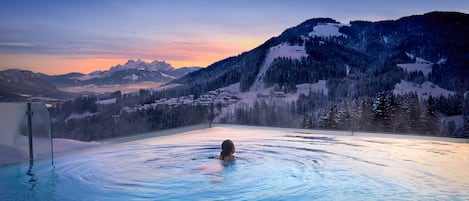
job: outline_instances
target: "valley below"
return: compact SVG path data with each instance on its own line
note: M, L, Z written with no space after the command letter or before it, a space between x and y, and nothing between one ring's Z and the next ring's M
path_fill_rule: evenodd
M155 88L160 86L164 84L165 83L159 82L155 82L147 81L147 82L128 84L120 84L100 85L96 85L92 84L81 86L77 86L58 88L59 90L72 93L91 93L98 94L109 93L117 91L121 91L123 93L131 93L139 91L141 89L146 89Z

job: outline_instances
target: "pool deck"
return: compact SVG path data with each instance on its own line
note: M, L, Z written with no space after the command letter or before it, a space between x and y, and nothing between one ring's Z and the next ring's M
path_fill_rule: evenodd
M375 137L389 138L402 139L410 139L425 140L440 141L460 143L469 143L469 139L465 138L456 138L433 136L421 135L413 134L391 133L378 133L359 131L349 131L327 130L308 129L294 128L269 127L257 126L243 125L225 124L212 124L212 127L229 127L233 128L240 127L244 127L242 128L249 127L255 129L266 129L279 130L283 130L291 132L295 132L305 134L320 134L329 135L352 136Z
M431 136L411 134L389 133L378 133L358 131L349 131L327 130L292 128L273 127L259 126L244 125L230 124L199 124L195 125L164 130L122 137L99 140L99 142L103 144L131 142L132 141L145 139L149 138L165 136L187 132L197 130L205 129L213 127L241 128L246 128L266 130L284 130L287 132L293 132L305 134L319 134L328 135L351 136L374 137L390 138L399 139L409 139L424 140L439 141L461 143L469 143L469 139L465 138L453 138L447 137Z

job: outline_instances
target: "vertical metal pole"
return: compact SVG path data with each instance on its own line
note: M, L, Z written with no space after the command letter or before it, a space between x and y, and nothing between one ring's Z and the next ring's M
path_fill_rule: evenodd
M33 113L31 109L31 103L27 103L27 109L28 121L28 125L29 143L29 153L30 161L34 160L33 159L33 147L32 130L32 117Z
M52 132L53 134L52 121L52 120L50 116L49 115L49 120L51 131L50 135L51 151L51 156L52 166L54 166L54 153L53 144L53 140L52 136L53 138Z

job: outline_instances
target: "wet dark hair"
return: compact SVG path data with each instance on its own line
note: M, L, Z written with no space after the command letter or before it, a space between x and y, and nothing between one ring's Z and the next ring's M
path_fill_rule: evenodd
M221 146L222 150L220 154L220 159L222 159L223 160L225 156L228 156L233 153L235 146L234 148L234 143L230 140L228 139L224 141L223 142Z

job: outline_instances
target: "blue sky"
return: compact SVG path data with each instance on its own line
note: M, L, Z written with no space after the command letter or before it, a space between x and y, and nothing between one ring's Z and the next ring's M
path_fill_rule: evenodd
M129 0L80 0L42 1L2 0L0 10L0 69L19 68L55 74L70 72L86 72L107 69L113 65L124 63L127 59L164 60L176 67L189 66L206 66L221 59L252 49L271 37L276 36L286 29L313 17L330 17L346 24L351 20L367 20L374 21L397 18L414 14L421 14L435 10L469 12L469 0L448 1L440 0L413 1L395 0L391 1L375 0L356 1L322 0L315 1L297 0L288 1L280 0L173 0L169 1Z

